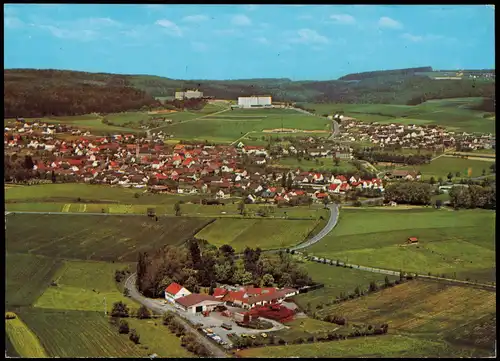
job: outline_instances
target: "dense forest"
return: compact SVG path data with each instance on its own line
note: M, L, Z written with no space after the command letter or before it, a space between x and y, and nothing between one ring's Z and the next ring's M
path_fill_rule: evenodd
M375 71L356 73L348 74L338 79L341 80L350 81L355 80L360 80L377 77L393 75L404 75L402 76L412 75L419 72L431 72L433 71L432 67L428 66L427 67L409 68L393 70Z
M434 80L428 77L414 74L433 68L423 67L406 69L350 74L340 80L320 81L292 81L288 79L209 80L177 80L157 76L135 75L125 75L53 70L17 69L4 70L4 112L6 117L13 117L17 116L30 117L49 115L76 115L95 112L106 113L160 106L154 97L172 97L176 91L195 88L200 90L207 96L223 99L236 99L240 96L269 95L276 101L310 102L317 103L360 103L417 105L427 100L463 97L483 97L494 100L496 82L470 79L454 80ZM359 81L345 81L346 78L359 79Z
M97 74L50 70L18 70L14 71L4 71L4 118L23 117L67 116L85 114L94 112L103 113L111 113L137 109L144 107L156 107L161 104L151 96L139 89L132 87L123 76L104 74Z

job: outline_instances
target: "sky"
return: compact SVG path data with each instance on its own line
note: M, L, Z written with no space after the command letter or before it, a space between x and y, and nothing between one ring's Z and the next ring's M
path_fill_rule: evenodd
M349 73L423 66L431 66L435 69L492 69L495 62L494 31L494 7L490 5L215 5L52 4L5 4L4 9L4 68L62 69L125 74L147 74L179 79L216 79L289 78L293 80L331 80Z

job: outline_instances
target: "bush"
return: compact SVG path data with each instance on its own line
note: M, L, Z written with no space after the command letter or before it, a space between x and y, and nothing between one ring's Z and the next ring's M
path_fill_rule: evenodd
M130 296L129 289L127 288L125 288L123 292L123 294L125 297L129 297Z
M119 326L119 333L122 334L128 334L129 332L129 325L127 321L123 320L121 320Z
M174 318L174 314L170 311L168 311L164 314L163 319L163 324L168 326L172 321Z
M139 344L140 337L136 330L134 329L133 328L130 332L129 339L136 344Z
M5 319L9 320L10 319L14 319L16 318L16 314L12 312L6 312L5 315Z
M119 301L114 303L113 306L111 314L112 317L129 317L129 312L128 308L123 302Z
M151 314L149 310L143 305L138 309L137 314L137 318L142 319L147 319L151 318Z

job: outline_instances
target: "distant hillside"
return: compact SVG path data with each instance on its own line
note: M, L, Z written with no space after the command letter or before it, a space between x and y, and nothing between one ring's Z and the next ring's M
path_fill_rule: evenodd
M393 70L374 71L357 73L349 74L338 79L343 80L349 81L356 80L360 80L378 77L393 76L393 75L400 76L406 76L413 75L419 72L433 72L432 67L429 66L427 67L409 68Z
M158 106L158 102L155 97L172 97L176 91L195 88L203 91L205 95L221 99L236 99L240 96L261 95L271 95L275 101L286 101L316 103L374 103L414 105L429 99L438 99L468 97L481 97L494 98L495 90L495 81L477 81L473 79L453 80L434 80L426 76L420 76L416 73L428 73L431 67L414 68L350 74L337 80L321 81L293 81L289 79L194 80L180 80L156 76L138 75L124 75L51 70L18 69L4 70L4 116L14 116L73 115L94 112L113 112Z

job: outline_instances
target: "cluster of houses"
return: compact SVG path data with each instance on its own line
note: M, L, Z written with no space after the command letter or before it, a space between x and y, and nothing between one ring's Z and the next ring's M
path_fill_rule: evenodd
M184 311L191 313L196 313L211 312L218 306L228 305L248 310L257 306L263 306L269 304L280 304L287 298L292 297L300 292L296 289L290 288L278 289L271 287L259 288L253 287L234 287L228 286L215 289L213 295L192 293L180 284L176 283L171 283L165 290L165 301Z
M380 147L391 146L400 146L404 148L425 148L430 149L434 147L435 149L453 147L458 141L464 146L472 150L479 149L491 149L495 143L495 137L491 134L484 134L480 135L467 133L456 133L435 125L423 125L421 126L412 124L408 125L396 124L392 123L390 124L366 123L349 117L340 124L340 139L348 141L353 141L370 142Z
M325 172L304 172L299 169L283 173L283 169L272 172L266 167L270 157L267 150L260 146L247 146L240 142L237 146L225 145L186 144L166 145L162 139L140 138L132 134L105 137L82 135L73 140L57 139L58 130L64 130L58 125L16 123L18 128L5 128L4 143L6 152L21 154L26 151L31 153L35 164L33 169L39 173L65 175L77 181L95 184L107 184L125 187L146 188L153 192L164 192L184 194L211 194L218 198L247 195L250 202L264 201L262 202L286 203L305 196L319 201L331 194L342 194L352 189L360 189L373 188L383 190L382 179L363 179ZM283 176L293 179L293 187L286 188L277 186L282 183ZM24 129L24 134L19 134L18 129Z

